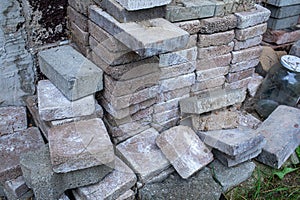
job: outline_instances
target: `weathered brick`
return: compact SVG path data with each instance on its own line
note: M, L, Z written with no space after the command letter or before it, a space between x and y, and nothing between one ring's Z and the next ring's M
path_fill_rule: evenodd
M226 67L220 67L204 70L196 71L196 76L197 74L196 81L200 82L204 80L211 79L222 76L226 75L228 72L229 66L224 66Z
M8 107L1 107L0 110L0 136L12 133L17 131L21 131L26 129L27 127L27 117L26 108L24 107L16 107L10 106Z
M183 179L187 179L188 178L211 162L213 160L213 156L211 152L197 136L196 134L191 128L183 126L177 126L165 131L158 136L156 140L156 143L173 166Z
M235 15L227 15L229 16L219 17L214 17L200 20L200 28L199 32L204 34L208 34L226 31L229 30L236 28L237 24L237 19Z
M197 60L197 63L196 70L200 70L198 71L205 70L220 67L228 66L231 63L232 57L231 53L227 53L229 54L222 55L218 55L214 57L206 58L202 58Z
M171 78L176 77L187 74L194 72L196 68L196 61L191 61L193 62L189 62L180 64L167 67L162 67L160 70L160 80L167 79Z
M165 157L159 148L156 146L155 141L159 134L155 129L151 128L117 145L117 152L127 165L128 164L137 174L139 181L144 183L148 180L157 175L161 172L170 167L170 163Z
M260 57L260 56L262 52L262 47L260 46L255 46L257 47L253 47L246 49L238 51L233 51L232 54L232 64L233 64L245 61L246 60L252 60L257 58Z
M174 65L183 64L183 63L192 62L196 60L197 56L197 47L193 47L193 48L186 49L178 51L159 55L159 66L162 67L166 67Z
M140 10L145 9L149 9L149 8L161 6L169 4L172 1L170 0L154 0L150 2L148 1L144 1L126 0L115 0L118 2L125 8L130 11Z
M220 77L210 78L212 79L207 79L199 81L196 81L194 85L192 86L191 91L194 92L201 91L213 88L220 86L222 86L225 82L225 77L223 76L218 76Z
M295 15L297 16L285 17L287 18L278 19L270 17L270 19L268 21L268 28L272 29L273 30L278 30L292 27L296 25L297 25L299 17L299 15Z
M234 13L237 18L237 28L241 29L257 25L265 22L269 19L271 12L267 9L257 4L256 4L255 8L249 11L242 12L238 13Z
M300 30L272 30L268 29L266 33L264 35L263 40L266 42L270 43L274 43L278 45L290 43L294 42L300 39Z
M204 59L213 57L230 53L233 49L234 45L234 42L230 42L230 43L226 45L214 46L202 48L200 46L198 49L198 59Z
M230 65L229 72L236 72L249 69L251 68L255 68L259 63L259 58L258 58L251 60L247 61L243 61L238 63L232 64Z
M190 21L185 21L173 23L177 26L182 29L186 31L190 34L193 35L193 34L197 34L201 28L200 21L198 20L188 20Z
M231 31L222 32L211 34L198 34L198 39L197 46L199 47L203 47L216 46L228 44L234 40L235 34L233 30L229 30Z
M244 49L252 47L259 45L262 41L262 35L261 35L259 36L258 36L248 39L244 41L240 41L235 39L234 42L235 43L234 48L235 51Z
M238 81L244 79L248 78L253 76L255 69L253 68L249 68L251 69L248 69L232 73L229 73L226 77L226 81L230 83Z
M251 38L262 35L266 32L267 28L267 23L263 23L255 26L243 29L235 29L235 37L237 40L244 41Z
M244 90L231 90L228 89L224 90L217 90L205 93L200 96L192 97L185 99L180 101L180 105L181 113L184 113L199 114L219 109L234 104L243 102L246 96L246 94Z
M161 91L164 92L170 91L173 90L182 88L193 85L195 82L195 74L193 73L189 73L191 74L188 74L172 78L168 79L161 80L160 83ZM177 83L181 83L180 85Z
M69 20L74 23L83 31L88 32L88 18L80 13L76 11L76 10L69 6L68 5L67 11Z

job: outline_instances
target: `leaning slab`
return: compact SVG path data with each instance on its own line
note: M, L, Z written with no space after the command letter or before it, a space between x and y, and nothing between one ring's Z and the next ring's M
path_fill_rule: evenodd
M132 168L137 175L140 182L144 183L156 176L166 169L170 167L170 163L163 154L156 144L155 141L159 134L154 128L150 128L137 135L132 137L121 143L117 145L116 150L117 148L117 153L124 162Z
M39 60L40 68L42 72L69 100L73 101L92 94L98 91L102 90L103 86L102 75L103 74L102 70L95 65L81 54L70 46L62 46L46 50L40 52L38 56Z
M114 153L114 149L104 124L102 120L98 118L94 118L96 119L85 120L62 125L51 128L48 136L50 152L51 162L53 166L53 170L57 173L65 173L69 172L101 165L107 165L112 166L115 158Z
M156 143L173 166L182 178L186 179L202 168L208 164L213 160L213 156L209 149L208 149L191 128L184 126L177 126L165 131L158 136L156 140Z
M57 199L63 194L65 190L69 189L73 189L79 187L94 184L100 181L108 174L113 170L110 166L104 165L93 167L86 169L75 171L67 173L62 173L58 174L53 171L50 159L50 154L48 146L44 146L44 147L36 151L32 151L22 155L20 160L23 176L25 180L28 187L32 189L37 200L53 199Z
M78 100L72 101L68 100L50 81L46 80L42 80L38 82L37 90L38 102L38 106L39 114L42 120L49 121L59 120L64 119L85 116L90 115L95 112L95 100L94 95L90 95L82 98Z
M116 157L116 161L114 170L98 183L93 185L78 188L73 192L77 193L78 197L82 198L83 199L95 200L104 199L102 200L116 199L129 190L135 185L137 180L136 176L132 170L120 159Z
M8 134L19 131L25 130L27 127L27 117L26 108L24 107L18 107L11 106L7 107L1 107L0 110L0 136Z
M289 157L300 144L300 130L299 126L300 118L300 110L296 108L281 105L267 118L257 130L257 133L261 134L265 137L267 141L266 145L263 149L262 153L256 159L261 162L274 168L280 168Z
M152 1L144 0L137 1L135 0L115 0L118 2L125 8L130 11L140 10L145 9L147 9L160 6L166 5L170 3L172 1L170 0L150 0Z
M29 151L38 149L43 146L44 146L44 142L38 128L33 127L28 129L18 132L0 137L0 158L1 162L0 169L0 186L4 185L5 181L11 180L18 177L22 175L20 164L20 156L21 154Z
M188 42L189 34L175 25L166 20L162 18L159 18L138 22L120 23L110 15L97 6L90 6L90 19L110 34L123 43L130 49L136 52L141 56L148 57L171 51L181 48L185 47Z

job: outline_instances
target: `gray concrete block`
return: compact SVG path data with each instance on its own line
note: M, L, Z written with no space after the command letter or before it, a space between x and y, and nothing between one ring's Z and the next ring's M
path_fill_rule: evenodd
M155 0L149 1L145 0L141 1L131 0L115 0L118 2L126 9L130 11L138 10L147 9L160 6L166 5L170 3L172 1L170 0Z
M188 43L189 35L187 32L181 29L163 18L159 18L148 20L141 22L120 23L110 15L97 6L91 6L89 16L92 21L123 43L130 49L136 52L141 56L148 57L171 51L185 47Z
M300 40L298 40L291 48L290 52L289 53L290 55L294 55L298 57L300 57Z
M18 107L10 106L8 107L0 107L0 136L12 133L19 131L25 130L27 127L27 117L26 108L24 107Z
M289 157L300 144L300 131L299 127L300 115L300 110L296 108L281 105L267 118L257 130L257 133L261 134L265 137L267 141L266 145L263 149L262 153L256 159L261 162L274 168L280 168Z
M280 5L280 7L269 5L267 3L266 8L268 8L271 12L271 17L279 19L293 16L298 15L300 14L300 4L295 5L291 5L282 7Z
M146 9L133 11L129 11L125 8L119 3L115 0L102 0L100 4L100 5L105 11L111 15L117 20L120 22L133 22L147 20L157 18L161 18L165 17L166 13L166 6L162 6Z
M299 17L299 15L295 15L297 16L293 16L285 18L278 19L271 17L268 21L268 28L275 30L278 30L292 27L296 25L297 25Z
M211 17L214 15L215 11L215 3L206 0L198 1L188 0L184 0L186 1L179 2L173 1L173 3L167 6L167 8L166 19L172 22L189 20L205 18Z
M102 75L103 75L103 71L82 55L70 46L63 46L59 47L41 51L39 54L39 62L42 73L45 74L52 83L70 100L76 100L81 98L92 94L98 91L102 90L103 86Z
M267 3L271 5L278 6L276 7L281 7L286 6L299 4L299 1L297 0L268 0L268 1Z
M113 170L111 166L103 165L99 166L67 173L62 173L58 174L53 171L50 159L50 154L48 146L44 146L44 147L36 151L32 151L22 155L20 160L23 176L25 180L28 187L32 189L37 200L52 199L57 199L63 194L65 190L69 189L73 189L79 187L94 184L100 181L108 174Z

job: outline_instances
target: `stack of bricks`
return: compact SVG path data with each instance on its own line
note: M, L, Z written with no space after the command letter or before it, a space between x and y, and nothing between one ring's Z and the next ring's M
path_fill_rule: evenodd
M264 42L271 44L275 48L282 48L289 47L296 41L300 39L300 29L296 27L300 22L300 2L296 0L269 0L266 2L266 6L271 12L271 16L268 22L268 30L264 37Z

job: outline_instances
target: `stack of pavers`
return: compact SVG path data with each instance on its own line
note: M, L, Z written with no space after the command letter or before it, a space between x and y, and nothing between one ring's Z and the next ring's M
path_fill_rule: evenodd
M270 45L274 48L282 48L289 47L296 41L300 39L300 35L299 24L297 29L296 25L300 23L300 2L296 0L269 0L266 2L266 6L271 12L271 16L268 22L268 30L264 36L264 41Z

